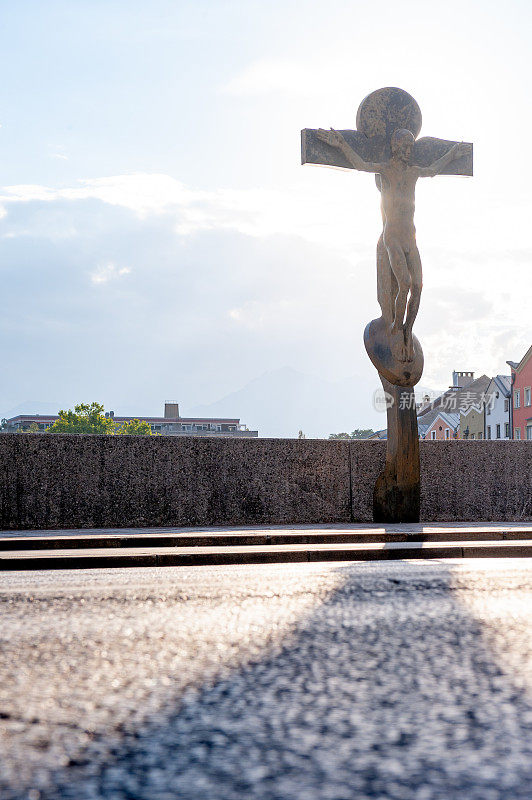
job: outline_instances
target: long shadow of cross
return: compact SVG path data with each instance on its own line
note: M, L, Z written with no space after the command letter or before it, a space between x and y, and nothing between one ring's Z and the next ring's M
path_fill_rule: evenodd
M336 577L336 587L323 594L310 613L256 657L200 688L199 692L166 704L148 725L127 731L106 757L106 741L96 741L81 759L82 766L58 770L40 800L106 798L212 800L351 800L355 797L421 797L433 800L528 800L532 771L532 744L528 733L531 704L525 690L500 662L483 625L461 599L461 590L483 580L477 572L468 582L448 564L403 564L348 565L326 569ZM282 592L284 575L286 603L295 577L292 568L263 568L269 592ZM308 590L324 575L324 568L308 568ZM257 624L268 625L257 597ZM233 571L230 585L237 591L239 577L249 573ZM228 618L228 630L234 638L235 614ZM511 582L500 582L501 593L507 597ZM296 579L305 581L299 565ZM524 577L516 576L514 590ZM253 567L259 588L260 573ZM479 589L490 590L489 580Z

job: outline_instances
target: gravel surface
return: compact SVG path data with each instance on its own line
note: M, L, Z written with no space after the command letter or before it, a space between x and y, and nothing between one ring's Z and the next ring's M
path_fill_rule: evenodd
M530 800L532 780L531 560L317 564L7 573L0 575L0 797L4 800L127 798L139 800L364 800L370 798L409 800Z

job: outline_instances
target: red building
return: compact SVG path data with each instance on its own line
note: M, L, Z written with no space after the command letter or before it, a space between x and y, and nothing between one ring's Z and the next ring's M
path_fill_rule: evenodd
M532 442L532 345L519 363L509 361L507 362L511 368L512 384L512 419L511 426L514 439L526 439Z
M459 414L455 413L441 411L437 412L435 411L426 415L428 426L424 421L424 417L419 418L418 423L418 429L423 440L436 440L441 441L459 438L459 428L460 418ZM435 415L433 420L430 418Z

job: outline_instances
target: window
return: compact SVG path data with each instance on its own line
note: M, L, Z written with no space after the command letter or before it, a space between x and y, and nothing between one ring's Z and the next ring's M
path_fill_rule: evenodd
M487 439L490 440L491 438L491 426L487 426Z
M451 429L447 428L445 430L445 439L450 439L450 430Z
M526 430L526 439L530 441L532 440L532 425L527 425Z
M483 439L483 435L482 433L478 433L477 438L478 439L480 440Z
M496 427L496 438L499 439L501 438L501 428L500 424L497 424Z
M434 440L436 439L436 431L434 430L432 431L431 432L431 439Z
M520 440L521 438L521 429L519 428L515 428L514 431L514 439L516 440Z
M507 412L509 411L509 399L507 398L505 398L504 403L504 411Z
M510 435L509 427L509 423L505 423L505 438L508 439Z
M515 389L514 394L514 408L516 409L520 408L520 391Z
M531 404L531 387L525 387L524 390L524 405L526 406L530 406Z

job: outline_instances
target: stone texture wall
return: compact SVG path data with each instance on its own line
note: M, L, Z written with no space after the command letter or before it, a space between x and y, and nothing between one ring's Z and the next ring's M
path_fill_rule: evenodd
M517 521L532 520L532 442L520 441L458 441L420 442L421 468L421 514L423 520L450 521Z
M181 526L349 522L369 522L372 518L372 493L375 480L384 463L385 443L377 441L349 441L85 436L38 434L26 435L0 434L0 529ZM532 442L452 442L421 442L422 488L422 517L423 521L494 520L518 521L532 519Z

